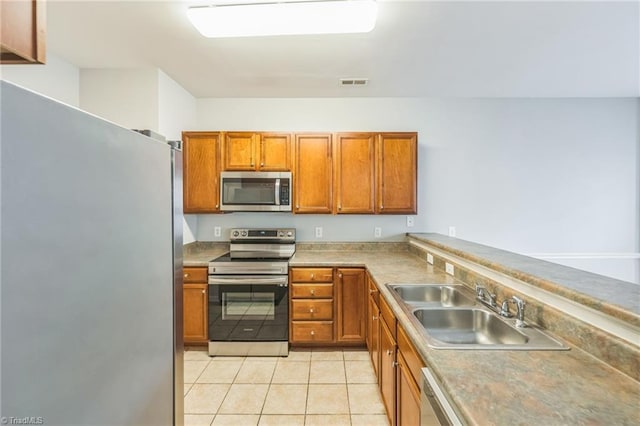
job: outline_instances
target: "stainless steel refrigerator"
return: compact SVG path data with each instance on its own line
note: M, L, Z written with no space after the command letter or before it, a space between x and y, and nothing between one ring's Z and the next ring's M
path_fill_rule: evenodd
M77 109L2 81L0 88L0 184L0 310L0 415L4 424L89 425L163 425L183 423L182 260L182 184L181 153L168 144L126 129Z

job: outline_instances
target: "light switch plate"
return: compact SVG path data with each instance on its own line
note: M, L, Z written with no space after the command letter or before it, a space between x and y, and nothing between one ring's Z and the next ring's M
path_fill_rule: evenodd
M428 263L433 265L434 262L433 255L429 253L427 253L427 261Z

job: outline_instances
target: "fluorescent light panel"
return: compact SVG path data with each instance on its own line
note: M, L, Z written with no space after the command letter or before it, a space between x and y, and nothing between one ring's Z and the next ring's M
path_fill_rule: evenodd
M224 5L188 8L187 15L193 24L204 37L239 37L281 35L354 33L369 32L374 28L377 15L377 5L375 0L336 0L332 1L313 1L235 5Z

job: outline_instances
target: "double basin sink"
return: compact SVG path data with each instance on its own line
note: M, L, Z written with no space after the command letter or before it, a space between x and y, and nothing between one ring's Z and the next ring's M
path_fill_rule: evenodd
M393 296L407 312L411 321L422 331L429 346L435 349L465 349L514 350L565 350L570 349L535 326L527 324L526 327L515 327L515 320L502 317L476 301L474 294L463 285L419 284L386 284Z

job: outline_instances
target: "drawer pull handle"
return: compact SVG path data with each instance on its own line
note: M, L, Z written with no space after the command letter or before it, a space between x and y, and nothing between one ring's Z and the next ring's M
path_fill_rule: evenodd
M311 289L310 292L311 295L315 295L315 289Z
M313 307L312 309L311 307L309 311L311 312L309 313L311 313L315 312L314 311Z
M314 280L314 273L311 273L310 275L310 279L313 280Z
M188 272L187 274L186 272L184 275L184 278L188 278L189 276Z
M310 333L312 336L315 335L315 331L312 330Z

